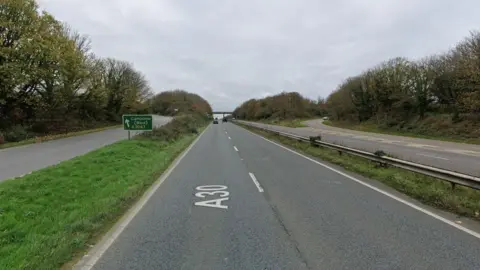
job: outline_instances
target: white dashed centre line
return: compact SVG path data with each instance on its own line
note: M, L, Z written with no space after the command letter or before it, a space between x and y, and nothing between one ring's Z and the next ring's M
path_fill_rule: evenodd
M236 149L234 150L238 152L239 151L236 146L233 146L233 148Z
M231 137L229 137L227 138L231 140Z
M259 192L264 192L264 191L260 184L257 180L254 174L253 173L249 173L250 176L257 188Z

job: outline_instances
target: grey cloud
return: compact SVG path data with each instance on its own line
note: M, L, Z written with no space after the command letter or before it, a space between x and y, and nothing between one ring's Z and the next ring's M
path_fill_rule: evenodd
M476 12L480 7L480 2L473 0L454 1L446 0L348 0L330 1L308 0L252 0L234 1L200 0L39 0L40 6L80 31L91 36L96 55L114 57L132 62L145 74L156 91L179 88L198 93L208 99L216 110L230 110L249 98L258 98L283 91L297 91L311 98L328 95L342 80L391 57L401 56L417 58L446 50L480 25L480 18Z

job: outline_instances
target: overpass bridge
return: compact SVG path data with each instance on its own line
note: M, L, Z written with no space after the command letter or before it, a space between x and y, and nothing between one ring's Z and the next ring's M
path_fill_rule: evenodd
M233 115L233 112L225 111L213 111L212 113L213 115L218 114L222 114L223 117L225 117L225 115Z

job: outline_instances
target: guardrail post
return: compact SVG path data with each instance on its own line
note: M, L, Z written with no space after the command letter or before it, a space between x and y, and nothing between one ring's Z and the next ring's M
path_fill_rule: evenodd
M456 183L452 182L450 182L452 190L454 190L456 185Z
M341 157L343 152L339 150L338 149L338 153Z
M309 137L310 143L311 145L315 147L320 147L318 146L320 145L316 144L316 140L320 140L319 141L321 140L321 136L320 135L318 136L311 136ZM301 141L300 138L299 141Z
M383 162L377 161L379 162L375 162L376 164L375 168L376 167L377 168L381 167L379 168L387 168L388 166L388 164Z

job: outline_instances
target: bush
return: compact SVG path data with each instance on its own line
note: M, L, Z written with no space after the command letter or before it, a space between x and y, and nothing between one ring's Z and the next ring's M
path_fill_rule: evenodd
M29 134L25 128L22 126L18 125L11 128L11 129L6 131L4 135L4 140L7 142L16 142L24 140L29 138Z
M0 145L5 143L5 140L3 135L0 131Z
M171 121L167 124L161 127L154 129L150 132L143 133L141 136L151 138L157 140L175 141L182 135L187 134L198 133L198 129L206 124L206 119L200 115L194 114L190 114L188 115L183 115L176 117Z

